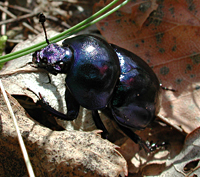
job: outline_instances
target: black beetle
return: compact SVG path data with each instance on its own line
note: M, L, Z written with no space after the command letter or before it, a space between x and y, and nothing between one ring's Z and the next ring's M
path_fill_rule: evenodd
M61 114L59 118L67 120L73 120L77 118L80 105L92 111L93 118L97 128L104 130L103 131L102 135L105 139L108 133L100 118L98 111L99 110L108 115L115 120L123 132L129 136L133 141L140 144L145 150L149 151L154 150L144 142L139 136L134 133L131 129L143 129L153 121L160 108L160 84L153 70L139 57L127 50L112 44L109 44L101 38L91 35L79 35L72 38L68 38L64 40L62 46L52 43L50 45L46 36L46 39L48 46L38 51L33 54L33 63L37 64L38 67L43 68L53 74L62 73L67 74L66 79L66 89L65 98L67 105L67 115ZM45 16L42 13L39 17L44 29Z

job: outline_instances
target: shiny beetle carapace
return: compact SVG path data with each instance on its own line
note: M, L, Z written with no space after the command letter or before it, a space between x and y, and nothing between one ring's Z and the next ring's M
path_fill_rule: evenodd
M50 45L46 36L48 46L38 51L33 54L33 63L37 64L38 67L43 68L53 74L62 73L66 73L66 89L65 98L67 106L67 112L66 116L61 116L60 119L71 120L76 119L78 115L80 106L84 107L92 111L93 118L97 128L104 130L103 131L102 135L105 139L108 132L102 122L98 113L98 110L100 110L115 120L123 132L129 136L134 141L139 144L148 151L152 149L138 136L130 129L143 129L153 121L159 110L160 105L160 101L159 97L161 88L158 80L152 69L139 57L127 50L112 44L108 44L105 40L95 36L86 34L87 35L79 35L72 38L68 38L64 40L62 46L52 43ZM43 24L45 19L43 14L41 14L40 22Z

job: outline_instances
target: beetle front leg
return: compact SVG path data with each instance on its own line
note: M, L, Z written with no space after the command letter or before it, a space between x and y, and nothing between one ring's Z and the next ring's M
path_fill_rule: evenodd
M75 99L68 89L66 88L65 96L65 100L67 105L67 111L66 120L73 120L77 118L79 111L80 106L79 104Z
M142 139L141 137L140 137L132 131L132 130L122 126L119 124L118 125L123 132L132 140L137 144L141 145L139 146L141 147L148 153L149 153L155 150L155 148L153 148L143 140Z
M92 116L94 121L97 128L103 130L102 135L101 133L102 137L102 138L107 139L109 133L108 132L101 119L99 115L98 110L93 110L92 112Z

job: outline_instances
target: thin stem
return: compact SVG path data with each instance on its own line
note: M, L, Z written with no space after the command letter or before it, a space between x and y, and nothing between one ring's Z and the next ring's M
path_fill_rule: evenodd
M129 2L131 0L126 0L120 4L106 13L95 19L96 20L91 21L84 25L79 27L80 28L75 28L74 30L72 29L73 27L69 29L71 30L67 33L65 34L66 31L62 33L64 34L60 36L61 37L56 39L54 38L58 36L58 35L54 37L53 37L49 40L52 42L57 42L64 39L69 36L78 32L96 23L101 20L110 15L114 12L118 10L123 6ZM70 33L70 31L71 31L73 32Z
M25 146L23 139L20 133L19 127L18 126L17 121L14 114L11 106L9 100L5 91L2 83L0 79L0 85L1 91L3 95L4 99L6 103L11 116L13 120L14 125L16 130L19 142L22 152L22 153L24 157L25 163L30 177L35 177L33 169L29 158L28 153Z
M49 39L50 42L57 42L75 33L86 28L99 21L106 17L130 1L131 0L126 0L122 3L116 7L109 11L103 15L99 17L97 17L106 11L112 6L120 0L113 0L112 2L90 17L76 25L69 29ZM6 62L20 57L28 54L41 49L42 48L43 48L48 45L47 44L44 40L42 43L36 44L25 49L8 54L0 57L0 63ZM92 20L94 21L91 21Z

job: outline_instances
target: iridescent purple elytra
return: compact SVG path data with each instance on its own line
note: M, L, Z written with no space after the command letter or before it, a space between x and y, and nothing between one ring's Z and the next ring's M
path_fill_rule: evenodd
M128 135L131 139L142 146L145 150L151 150L151 148L137 135L131 131L132 128L137 129L143 129L153 121L160 108L160 101L159 97L160 93L160 85L156 76L152 70L141 58L126 50L115 45L109 44L101 38L91 35L80 35L72 38L65 39L62 46L58 46L57 44L50 44L40 51L36 51L33 55L33 63L37 63L38 67L43 68L53 74L62 73L66 73L66 89L65 98L67 106L67 115L61 115L60 119L71 120L76 119L78 115L80 105L92 111L94 121L97 127L98 128L103 130L102 136L106 138L108 133L97 111L100 110L115 120L124 133Z

